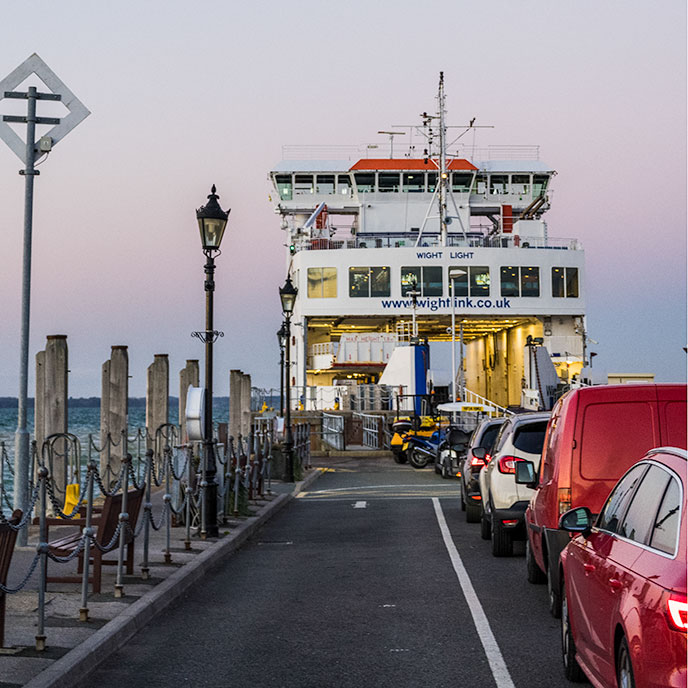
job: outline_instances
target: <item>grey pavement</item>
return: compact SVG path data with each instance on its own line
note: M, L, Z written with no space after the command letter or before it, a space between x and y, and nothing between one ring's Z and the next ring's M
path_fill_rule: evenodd
M97 685L153 688L184 685L203 687L375 687L460 686L524 688L556 688L568 685L562 673L558 622L548 616L545 587L527 584L522 545L512 558L494 559L476 524L467 524L459 507L459 481L441 479L430 469L418 471L387 459L335 458L327 460L328 470L225 561L152 620L76 688ZM444 514L452 540L464 564L509 674L497 683L490 667L495 657L484 648L474 622L474 609L461 589L439 530L436 502Z
M139 565L142 549L142 537L137 538L135 574L124 578L124 598L114 598L115 566L104 567L101 594L89 594L90 621L80 623L81 585L76 583L49 583L46 598L46 650L38 653L34 648L37 629L37 604L38 572L34 573L23 590L7 597L5 648L0 649L0 687L73 685L141 627L239 546L269 518L287 503L301 488L317 478L319 470L308 471L303 482L295 485L272 480L272 494L250 503L251 516L229 521L220 527L221 538L204 540L193 537L191 552L184 549L185 527L171 529L172 563L166 564L163 557L166 538L165 528L150 531L150 580L141 580ZM32 526L28 546L15 548L8 581L9 587L16 587L22 580L34 558L37 528ZM76 560L65 564L48 563L51 575L76 575ZM163 491L159 490L153 496L153 514L156 521L160 518ZM60 531L51 529L50 539L54 539ZM107 556L116 559L116 551Z

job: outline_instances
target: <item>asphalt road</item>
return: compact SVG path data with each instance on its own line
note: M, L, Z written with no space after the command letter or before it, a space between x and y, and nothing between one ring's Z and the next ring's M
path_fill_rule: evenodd
M547 612L545 587L527 584L522 546L516 546L514 558L492 558L488 542L481 541L477 524L467 524L459 505L458 481L444 481L430 469L419 471L381 459L355 460L330 461L333 471L323 475L199 586L143 629L83 684L155 688L159 686L344 687L478 686L530 688L568 686L561 667L559 625ZM457 552L453 563L439 525L443 517ZM454 565L466 567L463 588Z

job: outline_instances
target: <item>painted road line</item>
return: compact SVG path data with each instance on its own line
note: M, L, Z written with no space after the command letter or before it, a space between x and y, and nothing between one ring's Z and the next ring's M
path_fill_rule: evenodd
M363 509L367 508L367 502L365 501L357 501L353 506L353 508L358 509Z
M515 688L494 635L490 627L488 620L454 543L452 539L438 498L432 498L434 509L444 542L467 603L471 612L475 626L486 654L497 688Z
M390 488L395 489L409 488L410 489L423 489L427 486L416 484L391 484L389 485L377 485L355 486L327 489L307 492L311 495L316 494L324 494L363 490L377 490ZM432 485L428 484L427 489L437 489L442 491L447 490L460 490L460 485L442 484Z

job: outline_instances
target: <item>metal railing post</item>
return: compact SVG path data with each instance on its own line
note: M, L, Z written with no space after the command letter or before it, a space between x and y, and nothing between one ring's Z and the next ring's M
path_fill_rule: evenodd
M152 515L152 511L151 492L152 488L153 456L154 454L152 449L147 449L146 454L145 481L146 487L144 509L144 529L143 560L141 566L141 576L144 581L150 579L149 558L150 522Z
M118 598L124 597L123 580L123 571L124 551L126 542L128 521L127 504L129 476L129 465L132 458L128 453L123 456L122 463L122 469L124 473L122 488L122 493L121 512L119 516L119 525L120 529L119 538L119 546L117 566L117 573L114 596Z
M96 467L94 462L89 461L88 468L87 498L86 509L86 522L83 531L84 540L83 565L81 607L79 611L79 621L84 622L89 621L88 597L88 589L90 565L90 553L91 539L93 535L92 518L95 472Z
M40 511L39 542L37 548L40 558L38 597L38 609L37 632L35 639L35 649L40 652L45 651L46 647L45 622L45 597L47 577L47 558L49 547L47 540L47 507L46 494L47 482L49 474L48 469L42 465L38 472L38 476L40 483ZM28 521L25 529L28 533Z

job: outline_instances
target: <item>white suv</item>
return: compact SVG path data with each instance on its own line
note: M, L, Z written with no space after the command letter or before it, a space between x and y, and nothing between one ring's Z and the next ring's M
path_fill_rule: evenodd
M515 482L515 467L517 461L526 460L534 463L537 472L550 413L524 413L509 417L502 427L495 441L490 461L481 471L479 477L482 509L481 518L481 537L492 540L492 552L494 556L510 556L513 551L513 540L526 540L525 522L524 514L534 490Z

